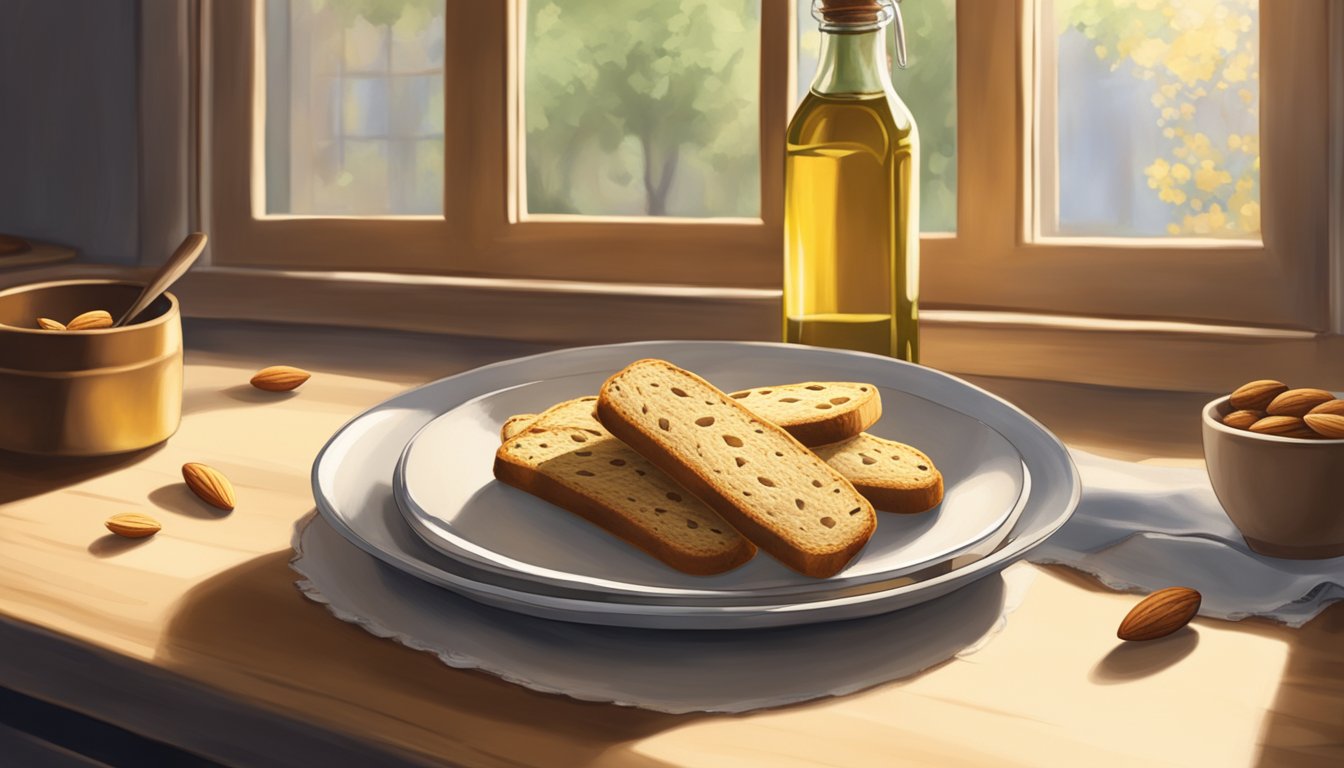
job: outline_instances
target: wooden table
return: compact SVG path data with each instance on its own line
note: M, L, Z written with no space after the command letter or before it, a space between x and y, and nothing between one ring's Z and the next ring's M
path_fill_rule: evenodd
M987 648L918 676L845 697L737 716L666 715L536 693L478 672L457 670L338 620L299 594L288 566L294 524L314 509L307 476L315 453L334 430L364 409L414 384L499 359L540 351L537 346L442 337L189 321L184 419L180 430L166 445L114 459L54 462L0 458L0 685L217 761L251 765L684 766L1087 765L1344 765L1344 605L1336 605L1300 631L1260 621L1196 620L1191 631L1149 644L1121 646L1113 632L1135 597L1112 593L1066 568L1040 568L1023 604ZM1205 397L1006 380L977 381L1026 408L1073 445L1124 458L1199 464L1197 409ZM180 465L202 461L223 470L236 486L240 504L232 514L216 514L194 500L180 483ZM315 370L314 378L292 396L260 393L246 385L254 369L281 362ZM165 524L159 535L136 543L108 536L101 523L111 514L147 511Z

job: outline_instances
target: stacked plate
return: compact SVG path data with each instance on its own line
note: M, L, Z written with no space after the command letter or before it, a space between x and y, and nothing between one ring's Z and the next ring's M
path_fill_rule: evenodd
M392 566L481 603L531 615L574 622L650 628L725 629L816 623L884 613L937 598L1018 560L1067 521L1079 498L1078 475L1059 440L1011 404L952 376L880 356L794 345L739 342L645 342L564 350L486 366L412 390L366 412L338 431L319 454L312 473L315 497L322 516L353 543ZM502 423L513 414L538 412L563 400L596 393L603 380L633 360L659 357L698 373L726 391L806 380L865 381L880 387L884 416L869 432L917 446L934 459L945 478L945 500L931 512L910 516L881 513L875 537L844 571L826 580L795 574L763 553L736 570L711 577L688 576L673 570L579 518L493 479L492 465Z

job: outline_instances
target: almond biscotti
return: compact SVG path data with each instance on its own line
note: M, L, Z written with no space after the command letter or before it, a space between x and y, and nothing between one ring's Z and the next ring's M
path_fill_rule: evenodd
M871 384L847 382L805 382L801 383L744 390L729 394L754 413L780 426L806 446L824 445L857 436L878 421L881 415L881 401L877 388Z
M924 453L909 445L863 433L840 442L812 447L814 452L853 484L858 491L880 511L909 514L926 511L939 504L943 495L943 478L931 459ZM597 397L585 397L559 403L540 414L519 414L508 419L502 428L503 440L532 426L553 427L559 425L575 427L601 428L593 413ZM775 407L776 415L787 420L797 405L785 403ZM770 391L783 388L764 387L760 390Z
M751 559L756 547L699 500L596 423L587 428L570 426L532 427L509 437L497 451L493 472L498 479L582 517L639 548L677 570L696 575L708 575L728 571Z
M870 384L846 382L805 382L793 384L744 390L730 395L758 415L783 428L805 445L812 446L832 443L855 437L876 422L881 416L880 396L876 387ZM501 427L501 439L519 431L536 419L582 425L590 417L596 397L585 397L563 402L546 410L543 414L520 414L512 417Z
M927 455L912 446L865 433L842 442L813 448L814 452L849 480L861 494L879 510L902 514L912 514L927 511L942 501L944 489L943 477Z
M805 575L825 578L842 570L868 541L877 526L874 510L849 481L779 427L757 415L698 376L663 360L638 360L605 381L599 394L595 415L605 428L714 509L751 541L783 563Z

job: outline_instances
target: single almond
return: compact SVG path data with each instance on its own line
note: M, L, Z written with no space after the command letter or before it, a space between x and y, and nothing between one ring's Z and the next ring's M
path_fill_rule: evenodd
M1237 429L1247 430L1255 423L1267 415L1262 411L1248 410L1244 409L1231 412L1222 418L1222 424Z
M1270 416L1304 416L1314 408L1324 403L1335 399L1333 394L1325 390L1312 388L1300 388L1286 391L1275 397L1265 409Z
M1320 404L1310 410L1309 414L1323 414L1344 415L1344 400L1335 399Z
M153 518L146 515L135 513L125 513L112 516L104 523L108 530L117 535L128 538L142 538L151 536L161 530L161 524Z
M183 464L182 472L185 483L192 492L208 504L220 509L230 511L235 508L235 498L232 486L226 477L217 470L204 464L196 463Z
M1255 433L1285 437L1308 438L1313 438L1317 436L1315 432L1309 428L1301 418L1293 416L1267 416L1251 425L1248 429Z
M1156 639L1171 634L1190 622L1198 612L1202 598L1198 591L1185 587L1169 587L1150 594L1131 609L1118 628L1117 635L1120 639L1128 641L1140 641Z
M109 328L113 323L110 313L104 310L91 310L75 317L66 324L66 330L75 331Z
M49 318L39 317L36 321L37 326L41 329L47 330L62 331L67 330L67 326L60 322Z
M1309 413L1304 419L1307 426L1314 432L1322 437L1332 439L1344 439L1344 415L1322 413L1318 414Z
M312 376L309 372L299 368L283 365L278 365L265 368L259 371L251 378L250 382L254 387L267 391L277 392L290 391L295 389L307 381Z
M1275 397L1284 392L1288 391L1288 387L1284 383L1274 380L1256 380L1245 384L1235 390L1229 398L1230 403L1234 409L1264 411Z

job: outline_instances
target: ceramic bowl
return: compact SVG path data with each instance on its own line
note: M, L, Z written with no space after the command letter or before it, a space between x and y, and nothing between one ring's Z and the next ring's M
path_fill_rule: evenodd
M113 454L149 447L168 438L177 428L181 410L183 354L179 306L175 296L165 293L140 315L136 323L125 327L79 331L49 331L36 328L36 317L46 317L65 322L86 311L103 308L115 316L129 307L144 286L132 282L111 280L71 280L19 286L0 291L0 426L0 450L41 455L86 456Z
M1341 481L1344 477L1344 439L1303 439L1260 434L1224 426L1220 419L1232 410L1226 396L1211 401L1203 408L1202 421L1203 447L1208 474L1219 501L1252 550L1275 558L1310 559L1344 556L1344 502L1341 495Z

